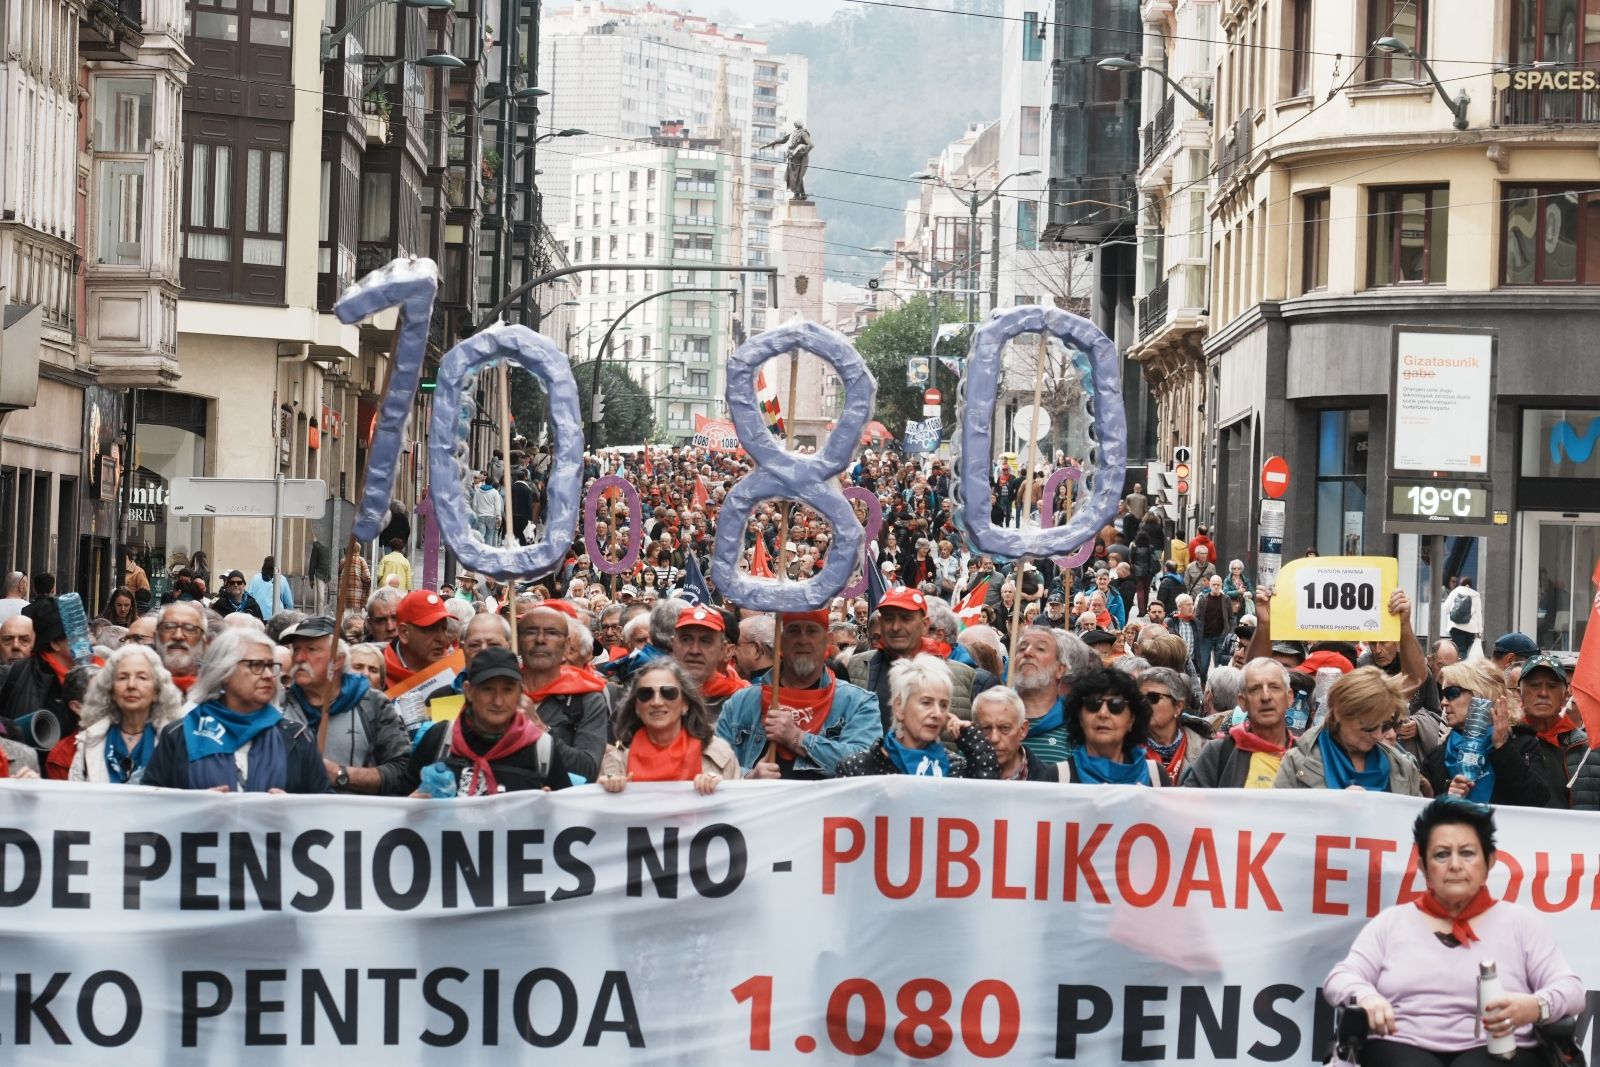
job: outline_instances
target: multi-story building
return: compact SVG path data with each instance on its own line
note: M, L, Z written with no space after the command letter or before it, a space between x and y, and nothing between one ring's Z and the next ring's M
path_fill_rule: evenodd
M1048 106L1043 115L1042 143L1046 147L1047 222L1040 239L1051 249L1082 252L1090 264L1089 317L1125 354L1135 342L1136 231L1138 198L1140 79L1099 67L1100 60L1138 54L1142 33L1138 0L1058 0L1038 7L1049 54ZM1154 405L1140 362L1130 359L1124 361L1123 396L1127 420L1128 484L1144 481L1147 462L1156 458Z
M1589 73L1600 56L1591 28L1600 11L1569 0L1364 0L1355 11L1342 4L1225 0L1220 15L1226 42L1216 72L1216 184L1210 205L1213 272L1207 340L1207 412L1218 446L1210 476L1220 550L1242 556L1253 546L1261 461L1276 453L1291 465L1285 558L1307 550L1401 556L1403 584L1425 590L1444 574L1472 574L1484 595L1487 634L1520 628L1546 647L1576 648L1591 607L1590 576L1600 545L1600 452L1592 448L1600 409L1600 361L1590 355L1600 316L1599 108ZM1460 457L1491 487L1480 535L1448 538L1441 558L1424 560L1417 535L1385 533L1386 508L1403 502L1404 488L1387 479L1397 324L1497 330L1498 360L1492 387L1452 438L1486 434L1487 450ZM1468 366L1472 338L1441 341L1443 365Z
M571 170L571 213L565 220L573 262L672 262L675 270L597 271L581 274L576 319L583 324L573 339L574 362L602 358L622 365L653 399L657 442L684 443L693 437L696 416L713 417L724 410L725 363L732 350L734 299L725 289L739 289L739 280L718 272L693 269L695 263L729 262L737 232L736 159L716 137L695 138L678 123L657 128L654 145L611 150L578 157ZM597 349L610 324L619 318L608 352ZM650 299L651 294L674 289L709 289Z
M1158 459L1181 447L1188 447L1204 461L1207 451L1203 341L1210 298L1208 276L1210 250L1207 201L1210 189L1211 123L1203 108L1210 104L1219 0L1143 0L1139 9L1145 28L1144 51L1127 57L1149 69L1123 76L1143 79L1141 149L1138 177L1139 197L1136 334L1127 356L1140 364L1155 399L1155 444ZM1207 507L1203 494L1193 491L1184 503L1197 515Z
M607 5L600 0L578 0L571 7L546 12L539 44L541 85L552 94L544 101L542 122L551 130L574 129L585 133L551 143L541 154L547 216L558 239L571 238L559 223L570 217L571 205L564 200L574 159L633 142L647 142L662 121L678 121L694 132L710 131L724 96L737 147L727 150L748 163L736 206L744 232L736 261L766 266L771 248L770 228L783 200L783 149L763 148L805 118L808 67L803 56L768 54L766 43L693 14L650 5L634 8ZM750 334L769 327L767 312L776 302L764 275L752 275L742 304L741 327Z

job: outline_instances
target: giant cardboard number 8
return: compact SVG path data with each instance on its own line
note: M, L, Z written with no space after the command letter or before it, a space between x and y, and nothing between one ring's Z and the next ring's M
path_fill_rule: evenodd
M725 597L739 606L759 611L796 612L820 609L848 583L864 543L864 531L836 478L848 468L873 409L877 386L861 357L841 334L814 323L795 323L761 334L742 345L728 363L726 399L739 439L758 467L735 484L723 504L718 518L713 579ZM826 442L813 457L787 452L771 435L756 404L754 378L763 362L794 349L810 352L832 366L845 386L844 405ZM751 577L739 570L745 527L757 503L771 497L800 501L822 513L835 532L820 575L796 583Z

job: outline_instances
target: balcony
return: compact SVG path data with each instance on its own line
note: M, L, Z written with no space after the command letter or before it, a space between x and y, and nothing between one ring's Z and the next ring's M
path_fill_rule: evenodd
M1152 122L1146 124L1143 130L1144 147L1142 161L1142 166L1147 169L1171 142L1175 123L1175 96L1167 96Z
M673 260L678 261L711 261L715 257L712 249L679 247L673 249Z
M716 183L712 181L691 181L679 180L674 183L675 192L680 194L691 193L711 193L716 191Z
M1217 147L1218 171L1218 188L1224 188L1237 178L1243 177L1248 171L1250 158L1253 148L1254 116L1253 109L1247 109L1239 115L1226 137Z
M144 40L142 29L143 17L141 0L91 0L78 22L78 36L79 58L84 60L133 62L138 60L139 52Z
M673 329L694 330L702 330L709 331L712 324L711 318L695 316L682 317L674 316L670 321Z
M1600 123L1600 79L1591 67L1540 67L1497 71L1494 75L1492 111L1494 126L1555 126Z
M1137 307L1138 333L1141 341L1147 338L1166 321L1168 309L1168 294L1170 278L1166 276L1144 296L1138 300Z
M675 216L673 220L675 227L714 227L718 224L713 217L707 216Z

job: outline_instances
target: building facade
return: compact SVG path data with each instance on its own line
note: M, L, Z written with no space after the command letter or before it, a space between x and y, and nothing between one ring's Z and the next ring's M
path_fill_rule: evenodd
M1599 110L1581 75L1600 55L1592 31L1600 9L1571 0L1474 0L1361 4L1354 20L1348 5L1230 0L1219 13L1226 42L1216 70L1215 185L1210 204L1213 270L1206 351L1208 416L1216 446L1207 480L1222 553L1244 555L1253 545L1262 460L1279 454L1291 464L1285 558L1308 550L1400 555L1404 584L1425 589L1445 574L1474 576L1484 594L1487 634L1520 628L1551 648L1577 648L1593 594L1588 580L1600 547L1600 499L1589 477L1591 413L1600 406L1600 362L1586 355L1600 320ZM1397 325L1494 329L1499 347L1488 462L1492 494L1487 533L1447 539L1437 561L1415 534L1386 532L1389 401ZM1405 49L1428 56L1441 90Z

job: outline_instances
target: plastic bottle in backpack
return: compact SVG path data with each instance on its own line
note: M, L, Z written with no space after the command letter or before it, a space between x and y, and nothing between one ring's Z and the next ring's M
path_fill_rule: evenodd
M70 651L75 665L85 665L92 662L93 652L86 613L80 595L74 591L57 597L57 603L62 625L69 643Z
M1293 701L1286 715L1286 725L1291 733L1298 734L1304 732L1310 721L1311 707L1310 702L1311 694L1307 690L1295 691Z

